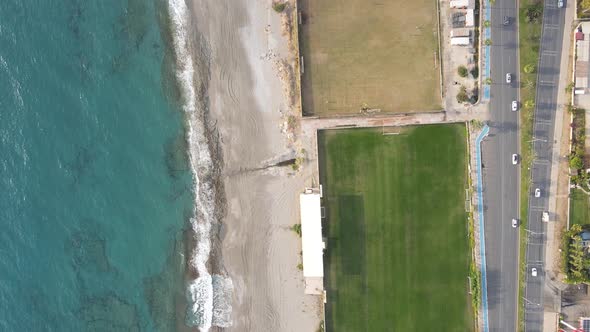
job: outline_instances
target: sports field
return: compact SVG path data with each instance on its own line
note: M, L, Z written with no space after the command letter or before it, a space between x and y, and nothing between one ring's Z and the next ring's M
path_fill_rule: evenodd
M323 184L326 215L324 226L327 238L327 249L325 253L327 298L326 317L327 331L473 331L473 321L468 294L468 268L470 257L467 235L467 215L465 211L466 165L466 128L461 124L412 127L396 130L399 135L383 135L380 129L354 129L321 131L318 136L320 157L320 176Z
M298 8L301 13L301 23L299 33L300 50L303 57L302 95L304 114L327 115L358 113L361 108L380 109L384 113L441 110L440 81L440 63L438 51L438 36L436 0L388 1L344 0L319 1L315 0L298 0Z

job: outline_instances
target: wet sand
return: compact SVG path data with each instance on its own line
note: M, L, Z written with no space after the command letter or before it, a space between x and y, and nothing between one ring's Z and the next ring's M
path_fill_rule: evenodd
M193 0L191 6L194 23L210 52L210 80L208 88L210 121L218 132L223 162L222 176L225 198L225 214L222 218L219 258L234 284L232 319L232 327L223 329L230 331L317 331L321 318L321 298L304 294L303 273L296 267L301 261L301 238L288 228L299 221L299 194L312 180L312 162L307 162L299 172L294 172L291 167L266 167L274 163L295 157L299 150L297 141L290 139L284 129L289 114L295 114L292 108L292 100L285 91L278 69L280 62L294 63L295 58L289 49L287 35L283 33L281 16L272 9L270 0Z

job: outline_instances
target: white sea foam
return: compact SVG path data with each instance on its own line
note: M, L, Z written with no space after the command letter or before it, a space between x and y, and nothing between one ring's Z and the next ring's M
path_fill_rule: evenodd
M195 91L194 83L208 78L199 76L200 70L195 70L188 43L189 12L184 0L169 0L168 6L172 27L174 47L177 61L176 75L179 82L184 103L183 108L186 114L188 124L187 137L189 149L189 157L194 176L195 208L191 224L196 237L196 245L191 256L191 263L197 270L199 277L188 285L187 296L190 302L187 323L193 326L198 326L201 331L207 331L212 326L226 327L231 325L231 295L233 288L231 280L225 276L217 275L211 275L207 268L207 262L209 258L211 249L211 227L215 222L215 189L211 182L214 165L205 134L205 125L199 97Z

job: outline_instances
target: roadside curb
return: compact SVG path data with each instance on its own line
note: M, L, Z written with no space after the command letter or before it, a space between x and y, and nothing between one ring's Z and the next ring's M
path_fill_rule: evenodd
M483 194L482 165L481 144L483 140L489 133L489 128L486 124L476 139L475 149L476 159L477 187L478 203L479 234L479 238L481 261L481 266L480 270L481 274L481 299L483 332L489 332L488 317L487 285L486 270L485 247L484 215L483 214Z

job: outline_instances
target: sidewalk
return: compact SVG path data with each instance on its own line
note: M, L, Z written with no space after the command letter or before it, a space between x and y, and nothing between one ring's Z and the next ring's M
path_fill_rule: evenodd
M561 142L564 126L564 113L566 106L569 102L568 97L565 92L570 76L569 66L572 35L573 30L572 26L574 18L575 4L568 3L566 8L565 19L565 25L560 68L560 75L558 85L557 107L555 120L554 141L558 146L553 149L550 185L549 192L549 211L552 216L557 216L558 185L558 181L560 162ZM545 257L547 278L545 280L545 292L544 297L545 309L543 330L549 332L554 332L558 323L558 314L561 310L561 293L555 282L560 272L559 267L560 225L564 224L566 216L560 214L555 220L547 223L546 234L546 244Z

